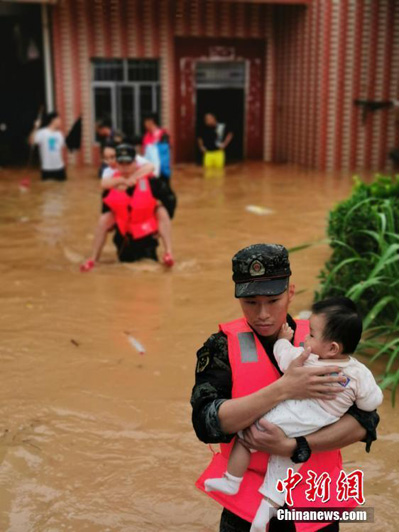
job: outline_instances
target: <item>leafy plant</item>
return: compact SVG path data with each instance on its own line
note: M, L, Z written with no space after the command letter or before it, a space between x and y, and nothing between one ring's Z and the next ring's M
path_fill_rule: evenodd
M329 214L328 233L332 250L331 257L320 274L321 286L316 295L317 300L337 295L346 295L356 301L359 309L364 317L364 339L359 350L373 355L371 362L383 356L387 361L381 387L392 387L392 403L395 404L395 395L399 382L399 176L389 177L378 175L371 184L366 184L356 177L352 195L334 208Z

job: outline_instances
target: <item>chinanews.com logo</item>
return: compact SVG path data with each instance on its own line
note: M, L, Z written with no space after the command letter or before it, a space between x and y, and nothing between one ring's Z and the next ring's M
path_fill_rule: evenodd
M360 470L355 470L347 474L342 470L335 482L335 500L340 506L322 507L331 500L331 488L332 480L329 474L325 472L320 475L311 470L307 471L306 483L309 487L305 492L306 501L322 503L320 506L290 508L294 503L293 496L293 491L303 478L301 474L288 467L286 479L278 480L276 487L277 491L285 494L285 502L288 508L280 508L277 512L277 520L304 522L330 522L334 521L349 522L374 522L374 509L364 507L365 502L364 491L364 473ZM353 508L357 505L361 505L361 508Z
M350 508L340 507L324 509L310 509L305 507L303 508L297 508L293 509L281 508L277 511L277 519L283 521L326 523L330 523L334 521L338 521L348 523L374 523L374 508L367 507L353 509Z

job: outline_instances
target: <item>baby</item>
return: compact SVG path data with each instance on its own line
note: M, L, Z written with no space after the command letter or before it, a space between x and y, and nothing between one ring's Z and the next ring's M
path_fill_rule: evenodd
M314 304L310 318L310 332L305 341L305 348L311 348L311 353L304 366L324 366L328 374L328 365L339 366L346 381L331 386L344 386L343 391L332 400L321 399L289 400L282 402L263 416L266 420L277 425L291 438L307 435L335 422L344 415L354 402L361 410L372 411L382 403L383 395L372 374L365 365L359 362L351 355L355 350L360 340L362 332L362 322L357 312L356 305L347 297L334 297ZM277 491L276 486L277 480L285 478L288 467L296 471L303 465L293 463L289 457L270 456L264 482L259 490L264 497L255 516L250 532L264 532L269 521L284 503L284 494ZM205 480L205 490L210 491L218 491L233 495L239 491L240 485L250 461L250 453L240 442L237 437L230 456L227 470L222 478ZM282 372L286 371L291 362L303 352L303 347L294 347L290 342L294 333L288 324L283 324L274 347L274 355Z

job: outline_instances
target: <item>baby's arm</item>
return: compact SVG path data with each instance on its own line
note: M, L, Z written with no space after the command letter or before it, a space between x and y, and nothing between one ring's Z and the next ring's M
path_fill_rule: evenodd
M369 369L363 366L363 371L360 379L359 380L359 385L356 396L356 405L359 409L370 412L374 410L382 403L383 399L383 394L380 388L377 384L375 380L373 375Z
M155 170L155 168L154 164L149 161L146 161L146 163L140 166L131 174L127 180L127 184L130 188L130 186L134 186L139 179L148 175L152 175Z
M294 332L287 323L282 326L278 335L278 339L274 346L273 350L275 358L281 370L281 371L285 372L292 360L298 357L303 351L303 347L294 347L290 342L293 336Z
M284 323L281 327L279 332L278 335L278 340L281 339L285 339L289 341L291 341L293 337L294 333L293 329L287 324L289 323Z
M103 190L118 189L123 189L121 190L128 188L127 181L125 178L121 177L106 177L101 179L101 187Z

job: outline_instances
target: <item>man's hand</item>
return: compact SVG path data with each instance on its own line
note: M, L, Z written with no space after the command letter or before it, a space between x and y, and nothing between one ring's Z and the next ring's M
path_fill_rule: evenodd
M233 133L229 132L226 137L223 143L220 145L220 149L225 150L230 143L233 137Z
M296 443L295 439L288 438L282 430L277 426L264 419L261 419L243 432L244 436L244 440L239 441L248 449L253 449L270 454L291 457L296 447Z
M202 138L198 138L198 144L200 151L204 154L205 154L207 150L206 149L203 142Z
M337 394L345 390L342 386L330 386L338 382L345 383L347 379L342 375L332 376L331 373L341 374L341 368L338 366L318 367L303 367L304 363L312 351L308 348L291 362L280 381L285 390L285 399L325 399L330 400L335 398Z

